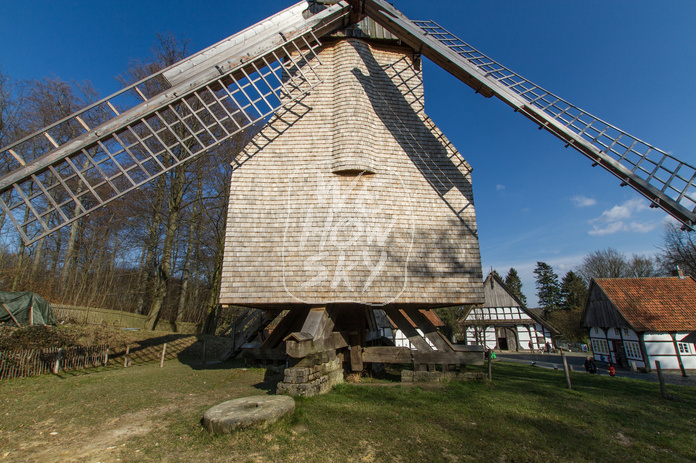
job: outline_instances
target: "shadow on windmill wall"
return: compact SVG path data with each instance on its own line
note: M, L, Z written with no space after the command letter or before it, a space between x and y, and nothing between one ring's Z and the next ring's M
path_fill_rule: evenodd
M269 145L279 138L313 109L304 102L308 95L305 95L290 104L286 107L279 110L274 114L263 128L239 154L232 163L232 167L233 173Z
M409 89L412 84L403 74L398 72L396 63L390 66L396 73L395 78L400 79L406 92L402 91L373 56L369 47L360 46L361 42L349 40L367 67L370 75L365 75L360 69L354 68L352 73L360 83L377 115L432 188L455 214L471 235L478 237L477 230L461 214L473 205L472 186L467 176L471 171L471 167L443 136L427 116L421 117L414 109L412 104L407 101L404 95L414 93ZM445 197L454 189L467 200L463 209ZM448 150L448 146L454 153L453 157ZM459 170L464 168L466 175Z

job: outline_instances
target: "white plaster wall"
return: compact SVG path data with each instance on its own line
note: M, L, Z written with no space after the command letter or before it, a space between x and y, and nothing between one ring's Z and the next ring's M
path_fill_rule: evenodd
M662 369L679 369L679 364L677 355L671 335L664 333L646 333L644 336L645 346L649 356L651 368L656 368L655 361L660 361ZM693 344L688 344L689 353L682 353L681 356L683 365L685 369L696 369L696 346ZM677 342L689 333L676 333Z
M623 333L622 333L625 340L635 341L639 341L639 338L635 331L629 328L630 329L623 329Z
M606 334L608 339L613 340L621 340L621 330L617 328L609 328Z
M598 339L607 337L606 336L606 334L603 329L602 329L598 327L591 327L590 330L590 337L598 338Z

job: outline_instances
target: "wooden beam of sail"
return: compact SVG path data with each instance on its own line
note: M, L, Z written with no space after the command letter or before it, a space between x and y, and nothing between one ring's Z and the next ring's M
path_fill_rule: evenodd
M628 185L689 228L696 224L696 167L683 162L664 151L596 117L526 79L482 53L433 21L411 21L385 0L350 0L350 3L407 44L486 97L495 96L548 131L576 149L619 179L622 186Z
M319 44L317 36L342 23L349 13L348 4L340 3L307 18L302 16L301 2L294 7L266 20L177 65L158 73L88 107L0 151L0 156L9 159L11 153L36 152L32 146L46 146L35 159L19 159L15 169L0 179L0 205L26 244L30 244L228 140L236 134L261 121L300 98L320 83L315 69L321 64L316 55ZM82 128L76 137L65 142L46 145L46 140L55 140L51 133L66 124ZM84 124L84 113L101 109L111 118L98 127L92 128ZM122 110L115 101L128 93L137 94L142 103ZM162 92L151 96L142 88L154 78ZM173 86L163 85L165 77Z

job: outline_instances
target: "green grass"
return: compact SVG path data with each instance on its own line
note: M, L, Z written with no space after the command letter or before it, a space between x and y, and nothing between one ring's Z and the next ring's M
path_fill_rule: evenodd
M106 369L99 372L12 380L0 384L0 457L4 461L269 461L426 461L543 462L552 461L671 462L696 461L696 388L669 386L670 392L679 399L663 400L655 383L580 374L572 375L574 390L566 390L563 372L503 363L494 365L494 381L415 386L387 385L379 380L360 385L342 384L326 395L296 400L296 413L267 428L244 430L228 436L209 436L199 424L205 409L231 398L268 393L277 377L268 377L264 369L220 368L201 369L169 360L161 370L158 364Z

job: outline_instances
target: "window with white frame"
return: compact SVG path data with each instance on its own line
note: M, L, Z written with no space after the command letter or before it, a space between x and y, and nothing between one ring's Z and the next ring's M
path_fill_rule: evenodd
M642 358L640 350L639 343L635 342L625 342L624 345L627 357L629 358L641 360Z
M688 343L684 343L678 342L677 344L679 351L680 354L689 354L692 352Z
M596 353L602 353L607 354L609 353L609 349L608 344L606 340L597 339L593 339L592 342L593 348L593 352Z

